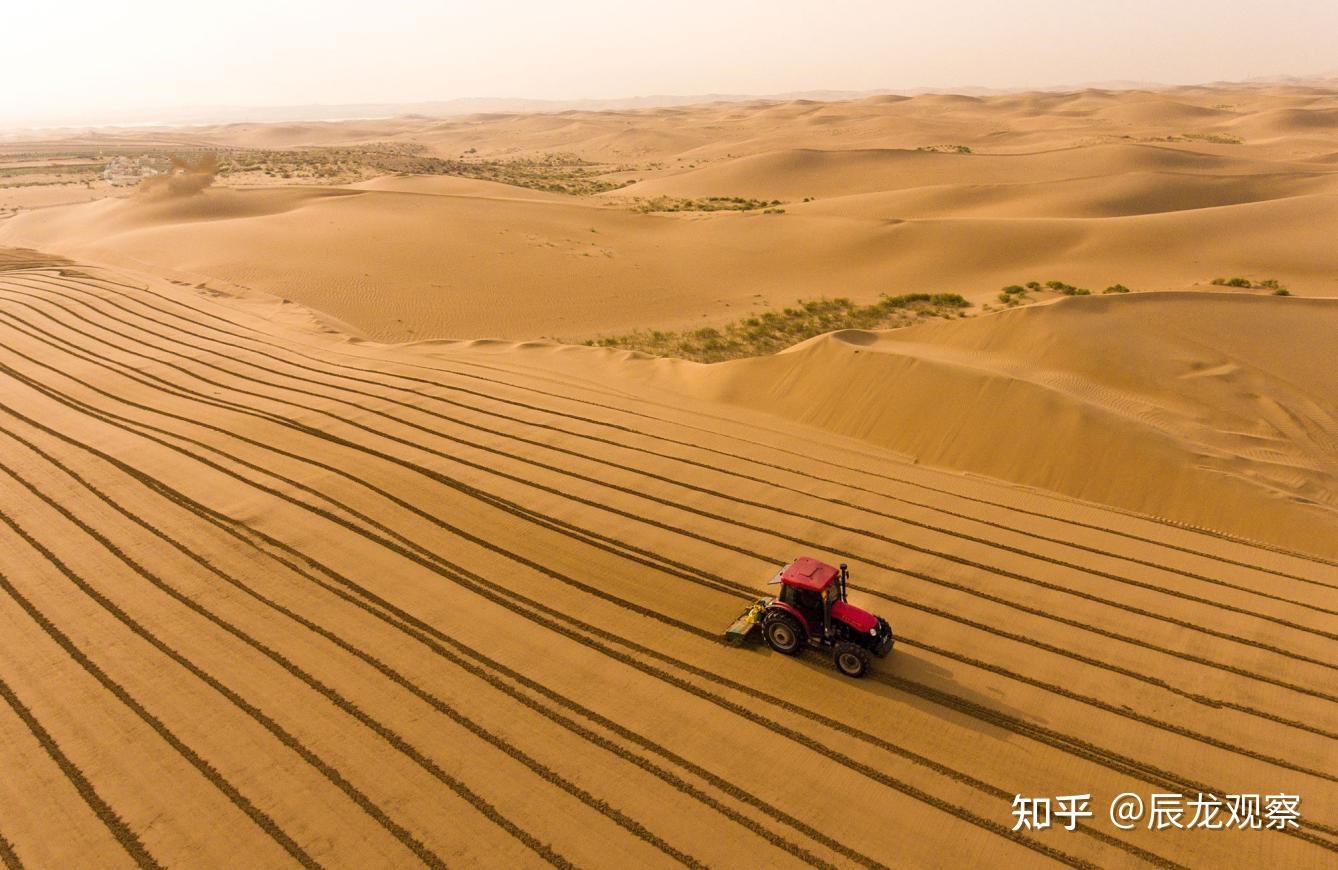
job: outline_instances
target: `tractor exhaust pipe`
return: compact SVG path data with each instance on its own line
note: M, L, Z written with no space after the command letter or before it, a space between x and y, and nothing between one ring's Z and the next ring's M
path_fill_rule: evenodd
M840 586L839 591L841 600L846 602L847 598L848 567L847 563L841 563L839 567L840 573Z

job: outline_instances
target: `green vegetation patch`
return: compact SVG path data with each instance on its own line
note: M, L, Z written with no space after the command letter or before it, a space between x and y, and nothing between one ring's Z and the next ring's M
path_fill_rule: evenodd
M1291 292L1275 279L1266 279L1256 282L1248 278L1238 276L1229 278L1220 277L1212 279L1211 285L1249 289L1260 289L1272 291L1273 295L1288 296Z
M957 144L945 145L933 145L916 147L916 150L922 152L943 153L972 154L972 149L968 146Z
M782 204L780 200L762 200L737 196L717 196L694 198L686 198L663 195L650 198L633 197L631 210L644 213L684 212L742 211L763 210L763 213L774 214L784 213L784 209L776 208Z
M961 316L970 303L957 293L915 293L896 296L884 296L876 303L861 306L846 297L802 301L798 305L737 320L719 328L711 327L671 332L652 330L588 340L585 345L634 350L661 357L674 357L709 363L739 358L771 354L818 335L844 329L881 329L908 325L919 318L932 316L951 317Z

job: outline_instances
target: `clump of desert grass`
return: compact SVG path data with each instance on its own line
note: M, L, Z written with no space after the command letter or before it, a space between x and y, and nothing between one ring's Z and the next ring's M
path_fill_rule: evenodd
M879 301L868 305L860 305L845 297L801 301L795 306L738 319L719 328L709 327L680 331L640 330L628 334L603 337L586 341L586 345L634 350L661 357L673 357L708 363L771 354L818 335L845 329L885 329L908 325L924 317L960 317L971 304L957 293L914 293L895 296L884 295Z
M1290 291L1276 279L1265 279L1257 282L1245 277L1236 276L1228 278L1222 277L1214 278L1210 283L1215 286L1220 286L1236 288L1269 290L1273 295L1282 296L1291 296Z
M663 195L649 198L633 197L631 210L642 213L740 211L755 211L760 210L765 214L783 214L785 209L777 208L782 204L780 200L763 200L738 196L713 196L694 198L677 197Z
M1035 301L1033 294L1052 292L1068 296L1085 296L1092 295L1091 289L1074 285L1060 280L1051 280L1044 283L1036 281L1029 281L1024 284L1012 284L1002 287L997 296L998 301L1011 308ZM1101 291L1103 295L1110 294L1124 294L1132 292L1130 288L1120 283L1116 283L1108 286Z

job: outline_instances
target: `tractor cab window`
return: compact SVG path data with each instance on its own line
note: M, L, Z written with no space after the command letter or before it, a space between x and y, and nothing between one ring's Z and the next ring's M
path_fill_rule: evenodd
M787 586L782 591L781 600L794 606L812 623L822 621L824 610L824 600L822 594L806 589Z

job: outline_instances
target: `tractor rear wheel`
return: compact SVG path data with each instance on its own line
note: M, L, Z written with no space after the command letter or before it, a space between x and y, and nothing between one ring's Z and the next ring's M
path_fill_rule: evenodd
M834 650L834 664L839 671L848 676L855 678L864 676L870 664L870 658L867 650L857 644L846 641L837 644Z
M777 652L787 655L794 655L799 652L805 641L804 630L797 620L789 614L782 612L773 612L766 617L763 626L764 635L770 647Z

